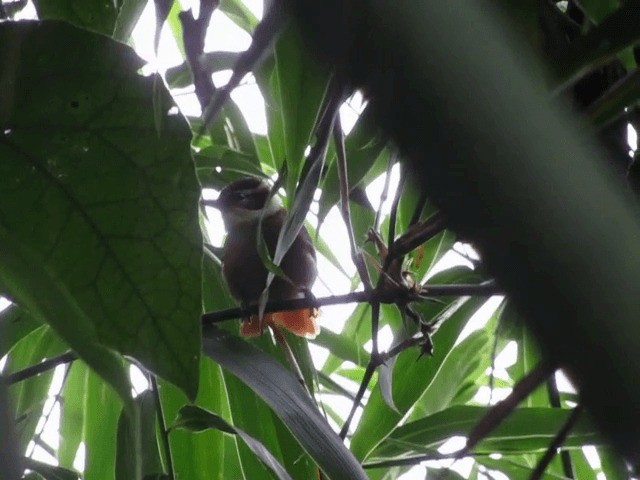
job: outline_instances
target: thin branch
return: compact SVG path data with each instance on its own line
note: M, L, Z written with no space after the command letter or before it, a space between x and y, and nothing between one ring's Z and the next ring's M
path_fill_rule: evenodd
M167 474L170 480L174 480L175 476L172 454L166 425L163 408L161 400L156 377L153 373L149 373L151 385L155 403L157 416L160 428L160 432L168 470Z
M420 194L420 196L416 204L415 209L410 220L408 227L411 227L419 221L422 214L426 205L428 198L427 191L423 189Z
M492 408L481 418L468 435L466 446L456 454L456 458L461 458L468 455L471 450L506 418L517 406L520 402L555 372L556 367L544 361L542 361L530 372L519 381L507 398L498 403Z
M401 300L418 301L445 296L486 296L501 295L505 292L491 281L479 284L463 284L429 285L423 286L420 295L415 295L405 291L400 291L393 293L386 291L372 290L368 292L361 291L312 299L305 298L286 300L269 301L265 308L265 313L295 310L307 307L319 307L340 304L356 303L377 301L386 304L396 303ZM243 309L238 307L206 313L202 315L202 323L206 325L239 318L258 313L258 305L252 305Z
M395 238L397 218L397 211L406 180L406 170L402 169L399 183L397 187L392 205L390 211L390 215L388 239L388 250L392 258L398 258L402 255L395 255ZM392 156L396 156L395 152Z
M342 217L347 229L349 238L352 259L357 269L362 282L366 291L372 290L372 283L363 257L357 246L353 230L349 202L349 192L346 153L344 139L344 135L341 124L339 115L337 115L335 120L333 132L334 140L336 145L338 173L340 186L340 201Z
M536 466L528 480L539 480L542 476L559 449L566 440L569 433L574 426L583 410L583 406L579 403L572 411L565 423L557 434L545 453Z
M447 225L446 218L442 212L436 212L427 219L412 226L400 237L393 243L393 256L398 257L403 256L443 231Z
M70 351L58 356L45 360L38 364L31 366L7 376L2 379L8 386L27 379L45 372L60 365L67 364L79 358L75 352Z
M281 347L294 374L301 385L309 394L313 398L313 394L311 388L305 382L302 372L293 352L280 328L275 325L270 325L272 331L277 342Z
M198 19L195 18L191 10L180 12L179 17L183 30L183 41L185 49L186 59L193 76L195 92L203 112L205 111L211 97L216 90L212 80L211 75L201 64L200 59L203 54L206 33L214 10L218 7L219 0L201 0L200 5L200 10Z
M372 359L367 366L361 384L353 402L353 405L349 414L339 433L339 438L345 439L358 406L360 404L369 383L378 365Z
M265 56L280 34L285 24L285 13L280 2L270 2L271 6L260 23L256 26L251 44L247 50L240 55L233 69L232 75L228 83L223 87L219 89L203 109L203 125L198 136L202 135L208 126L213 122L228 100L232 91L238 86L243 77L257 66Z
M561 401L555 374L552 374L547 381L547 389L551 406L555 408L561 408ZM570 453L565 450L560 452L564 475L568 478L575 478L573 466Z
M401 458L364 463L363 468L367 469L382 468L386 468L398 466L408 466L417 465L426 461L449 460L456 459L454 454L429 453L431 454L427 454ZM477 457L488 456L488 453L472 453L467 454L467 456Z
M373 229L377 232L381 218L382 207L386 201L388 197L388 192L390 184L391 175L392 169L396 162L396 154L389 155L390 156L387 168L384 185L381 193L379 207L376 212Z

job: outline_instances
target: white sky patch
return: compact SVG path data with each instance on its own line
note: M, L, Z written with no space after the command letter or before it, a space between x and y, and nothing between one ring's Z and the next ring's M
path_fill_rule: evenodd
M592 469L597 470L601 470L601 461L597 451L596 447L592 446L583 446L582 449L587 461Z
M488 386L481 386L476 394L472 400L475 403L483 405L493 405L504 399L511 393L512 389L510 388L500 388L494 387L493 392L491 390Z
M493 296L478 309L471 317L459 336L456 342L456 345L460 343L472 333L484 327L487 323L492 314L496 311L504 299L504 296Z
M391 346L393 339L393 334L391 329L389 325L385 325L385 326L378 330L378 347L380 352L387 351ZM367 352L371 353L372 349L372 340L365 343L364 348Z
M382 209L381 215L389 215L394 197L398 186L400 175L400 168L398 163L392 168L391 177L387 194L387 198L383 205L380 205L386 177L386 173L382 174L370 183L365 189L365 191L369 200L376 210L380 208Z
M562 370L556 371L556 380L559 392L573 393L577 393L576 389L570 381L566 376Z
M466 443L466 437L462 436L454 436L449 439L439 447L437 451L442 454L446 455L454 453L460 450L465 447Z
M150 386L147 378L140 369L133 364L129 366L129 370L130 380L133 387L133 394L134 398L150 388Z

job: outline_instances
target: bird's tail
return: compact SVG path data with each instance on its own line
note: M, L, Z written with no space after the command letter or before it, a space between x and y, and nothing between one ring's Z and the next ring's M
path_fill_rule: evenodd
M246 336L256 336L261 335L265 325L275 325L286 329L297 335L309 338L314 338L319 332L317 321L320 311L316 308L307 308L309 307L290 311L268 313L264 315L262 323L257 315L252 315L249 319L242 322L240 330L241 335Z

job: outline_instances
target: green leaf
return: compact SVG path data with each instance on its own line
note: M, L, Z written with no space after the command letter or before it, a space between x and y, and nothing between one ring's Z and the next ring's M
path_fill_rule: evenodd
M365 175L371 168L382 152L386 142L382 137L379 128L374 120L373 110L369 105L359 117L354 127L345 139L345 149L347 161L347 174L349 181L349 185L351 189L361 184ZM327 158L327 172L322 184L322 193L319 203L319 211L318 215L321 224L329 211L338 201L340 197L336 158ZM388 160L388 153L385 153L385 165Z
M162 464L158 448L160 444L156 434L156 408L154 394L151 390L147 390L134 399L136 413L135 418L123 409L118 421L115 478L130 479L139 478L139 472L145 477L163 472Z
M359 303L356 307L351 315L345 322L342 332L335 335L344 339L352 339L353 345L343 352L338 342L343 343L336 337L336 347L340 348L334 355L332 351L321 370L326 374L331 374L342 365L343 361L342 356L350 356L350 360L361 358L361 361L368 362L368 352L364 357L362 352L358 353L359 346L363 345L371 338L371 324L370 320L371 310L369 304ZM318 337L325 337L323 329ZM326 334L327 341L330 341L331 334ZM366 363L362 364L358 362L356 363L366 367Z
M0 120L0 199L0 252L3 262L0 277L14 299L38 319L51 324L78 354L115 386L124 398L129 395L128 380L114 351L133 356L195 397L200 346L200 276L201 236L198 223L197 202L200 193L189 151L190 132L181 116L167 114L173 104L166 90L162 95L164 116L162 136L156 137L153 114L153 79L137 74L142 62L127 46L59 22L20 22L0 24L0 42L13 47L1 51L0 71L15 87L5 94L12 108L3 111ZM65 55L56 54L59 45L65 45ZM18 70L8 69L16 61L23 66ZM40 88L43 74L47 79L47 89ZM47 124L45 136L40 127Z
M0 313L0 358L2 358L16 343L34 330L42 325L25 311L16 305L13 304Z
M18 479L23 474L24 468L21 463L20 458L22 453L19 449L14 429L14 422L13 413L10 407L7 387L4 383L0 381L0 449L4 470L1 474L3 479L11 480Z
M25 467L37 473L46 480L77 480L81 479L80 473L64 468L43 463L30 458L25 458L24 463Z
M81 28L94 31L109 36L113 33L120 7L120 1L88 0L59 0L55 1L43 0L34 0L34 5L40 20L62 20ZM69 45L62 43L50 45L57 49L65 46L65 53L69 53L66 49Z
M248 33L252 33L252 32L258 23L258 20L252 12L245 5L241 0L221 0L220 4L218 8L224 13L237 25Z
M373 452L372 458L387 458L403 455L426 453L434 453L446 441L453 436L466 435L486 413L490 407L454 406L437 413L399 427ZM497 453L511 454L524 452L545 451L570 414L568 410L549 408L517 408L475 448L473 452L482 454ZM602 440L593 424L584 418L579 420L563 446L570 448L593 444L601 444Z
M62 391L61 392L60 413L59 444L57 452L57 457L59 465L66 468L72 468L77 454L78 449L83 439L83 434L85 414L84 405L85 390L87 386L86 380L87 368L81 361L75 361L69 368L67 372Z
M84 477L88 480L110 480L114 479L117 438L117 424L123 405L120 399L103 379L98 376L82 362L77 361L71 366L72 371L78 369L76 373L84 384L84 394L80 399L83 417L81 425L82 431L82 440L85 445L85 460ZM71 394L71 390L65 393Z
M18 439L19 451L24 453L34 434L39 420L42 414L45 401L48 397L49 388L53 377L53 371L51 370L9 386L10 397L15 413L16 424L15 428ZM45 358L50 358L62 353L68 348L48 326L41 326L26 336L11 349L8 355L7 361L3 374L11 374L37 364Z
M337 334L323 327L320 332L311 342L328 349L332 354L341 359L353 362L355 364L364 368L369 361L370 355L357 340L353 339L346 335L341 334Z
M265 177L265 176L256 157L244 153L225 146L217 145L212 145L201 150L194 155L198 177L203 187L220 190L230 183L242 177L251 176Z
M217 429L229 434L238 435L258 458L280 479L292 479L273 455L267 450L263 444L242 430L237 428L230 424L217 414L193 405L187 405L180 410L172 428L185 428L197 432L207 429Z
M288 181L285 187L288 199L292 199L304 159L304 151L311 142L311 136L315 127L328 83L329 76L327 70L321 67L307 54L296 26L292 22L280 36L275 45L274 60L265 63L257 72L256 77L266 103L268 126L268 133L272 156L275 160L278 170L285 161L288 166Z
M124 43L128 41L134 28L138 21L144 9L147 4L147 0L123 0L120 7L113 31L113 38Z
M618 8L619 4L619 0L581 0L580 5L591 21L597 24L601 23L604 19Z
M587 70L603 63L626 48L632 46L640 40L640 10L637 3L632 1L626 3L609 15L599 24L583 36L579 37L570 44L564 58L554 64L560 78L565 82Z
M173 455L174 471L176 478L182 478L192 480L225 480L234 476L241 468L239 462L235 439L224 435L220 431L211 430L195 435L187 431L175 430L169 434L170 446ZM195 404L208 409L214 409L226 415L229 410L227 396L227 391L225 387L221 368L204 355L201 360L200 377L200 390ZM175 418L178 412L185 404L187 400L183 393L172 385L164 381L159 381L159 387L165 420L167 425Z
M406 350L399 354L394 366L393 393L394 402L400 413L395 412L387 406L379 391L374 389L364 410L359 424L351 440L351 449L358 459L365 459L378 443L391 433L401 420L403 416L423 394L433 380L452 348L460 332L467 322L470 316L483 303L483 299L461 297L447 306L438 314L440 318L448 318L433 336L435 349L432 357L418 359L418 352L412 349Z
M283 368L278 362L241 340L215 327L206 327L204 338L204 352L253 389L283 421L304 448L330 478L367 479L359 464L322 417L304 389L300 385L293 375Z
M446 358L443 364L430 385L416 404L410 419L415 419L435 413L451 406L458 393L467 386L469 382L474 382L487 367L491 343L491 337L486 330L482 329L473 333L462 342L454 347Z
M528 465L521 457L505 457L495 460L487 456L488 457L480 457L476 460L481 464L489 468L501 471L509 476L509 478L513 480L529 480L535 466ZM567 477L551 473L547 471L542 474L541 479L544 480L569 480ZM581 480L588 480L583 477L577 476Z

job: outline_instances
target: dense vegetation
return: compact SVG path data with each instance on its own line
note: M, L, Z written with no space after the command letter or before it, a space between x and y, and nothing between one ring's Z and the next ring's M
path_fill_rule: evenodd
M201 0L197 16L168 0L155 0L157 51L162 27L169 28L184 61L161 75L142 76L143 62L127 44L147 1L33 0L40 21L14 20L28 2L1 0L0 21L0 293L12 303L0 313L0 479L251 479L270 478L395 479L423 462L438 475L459 478L457 457L467 457L467 478L623 479L632 476L640 445L640 392L635 355L640 349L637 321L640 272L638 208L640 170L628 143L628 131L638 126L640 5L638 1L432 2L269 1L261 22L240 0ZM218 190L245 174L274 179L290 216L275 256L306 222L320 255L351 288L316 300L318 305L358 303L338 334L326 327L313 341L286 335L305 385L292 372L290 355L267 334L252 340L237 337L240 314L221 277L221 250L210 243L203 189ZM217 8L254 39L247 52L203 51L210 18ZM250 72L266 102L267 134L253 133L230 93ZM398 168L401 176L386 213L365 194L367 186ZM345 222L354 269L335 255L336 235L322 226L336 208ZM358 91L367 101L353 128L344 132L337 110ZM490 296L508 295L477 330L460 335ZM196 94L203 116L182 115L174 102L186 87ZM479 254L458 265L439 262L452 249L469 253L471 244ZM440 448L455 435L468 438L464 452L450 453ZM555 372L562 368L579 392L559 391ZM514 364L495 369L498 354L517 345ZM43 437L44 425L59 413L59 430L54 442ZM212 73L234 69L227 87L215 88ZM394 336L390 348L379 349L378 332L387 326ZM327 359L313 363L309 342L328 350ZM494 407L478 393L510 394ZM131 366L144 375L132 395ZM344 320L323 317L325 327ZM348 417L336 406L350 404Z

